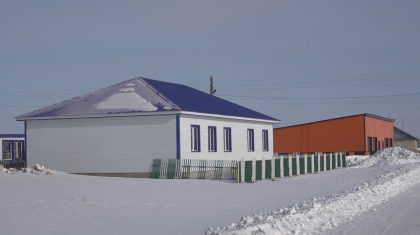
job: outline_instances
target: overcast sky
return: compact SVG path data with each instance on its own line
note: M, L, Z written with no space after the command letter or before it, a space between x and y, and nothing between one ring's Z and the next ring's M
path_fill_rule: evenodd
M185 84L208 93L210 74L214 77L217 96L282 120L278 127L356 114L369 113L395 119L395 125L401 128L404 119L404 130L420 137L420 1L202 1L150 1L143 3L136 1L74 1L0 1L0 133L24 133L23 123L15 121L15 116L139 76L165 81Z

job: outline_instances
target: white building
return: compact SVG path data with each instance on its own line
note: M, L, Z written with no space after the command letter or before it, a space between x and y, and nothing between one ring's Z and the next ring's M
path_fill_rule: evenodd
M52 105L17 117L17 121L24 121L27 141L27 165L42 164L52 169L72 173L141 173L150 174L153 159L165 158L222 160L233 159L271 158L273 154L273 126L278 120L220 98L183 85L142 78L135 78L97 91Z

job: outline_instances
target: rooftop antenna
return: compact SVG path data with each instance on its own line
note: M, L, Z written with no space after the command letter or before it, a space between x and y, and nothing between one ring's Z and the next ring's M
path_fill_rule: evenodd
M210 76L210 95L214 95L214 94L216 91L216 89L213 89L213 78L214 77Z

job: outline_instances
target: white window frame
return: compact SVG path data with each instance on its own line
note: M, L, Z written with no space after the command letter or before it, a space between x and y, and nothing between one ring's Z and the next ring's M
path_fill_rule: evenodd
M224 144L224 152L232 152L232 135L231 128L229 127L225 127L223 128Z
M198 125L191 125L191 151L194 152L200 152L200 126Z
M254 152L255 148L253 147L255 147L254 140L254 129L247 129L247 142L248 152Z
M268 130L262 130L262 145L263 143L262 149L264 152L268 152L269 150L269 143L268 139L269 137Z
M214 126L209 126L208 129L208 151L211 152L217 152L217 144L216 127Z

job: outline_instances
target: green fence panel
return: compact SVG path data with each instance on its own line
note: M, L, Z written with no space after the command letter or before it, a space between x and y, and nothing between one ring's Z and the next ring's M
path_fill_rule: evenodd
M161 163L161 159L154 159L153 162L152 166L153 166L152 174L152 178L156 178L155 179L159 178L160 174Z
M342 163L341 165L342 162L342 159L340 158L340 154L337 154L337 165L338 167L342 167Z
M256 180L262 180L262 160L257 160L256 163Z
M331 170L330 163L331 159L329 154L327 154L326 159L326 170Z
M173 179L175 175L176 165L176 159L170 159L168 160L167 175L167 179Z
M318 159L320 157L315 156L314 159L314 172L319 172L319 168Z
M310 173L312 172L312 158L308 156L307 159L307 172Z
M332 169L336 169L336 157L335 159L336 155L334 153L332 156Z
M238 177L237 182L241 183L242 182L241 179L242 179L241 174L242 170L241 172L241 164L242 163L238 162Z
M346 154L344 153L342 157L343 167L346 167Z
M280 159L275 159L275 177L279 177L281 176L280 165Z
M292 175L297 175L297 158L292 158Z
M271 161L272 163L271 159L269 160L264 160L266 161L265 164L265 179L271 179Z
M324 171L325 170L324 167L324 163L325 157L324 156L320 156L320 171Z
M285 177L289 176L289 169L288 158L284 158L283 160L284 164L282 165L284 165L284 169L281 170L284 170L284 175Z
M305 174L305 165L304 167L305 162L305 158L299 158L300 173L301 174Z
M245 161L245 182L251 182L252 180L252 161Z

